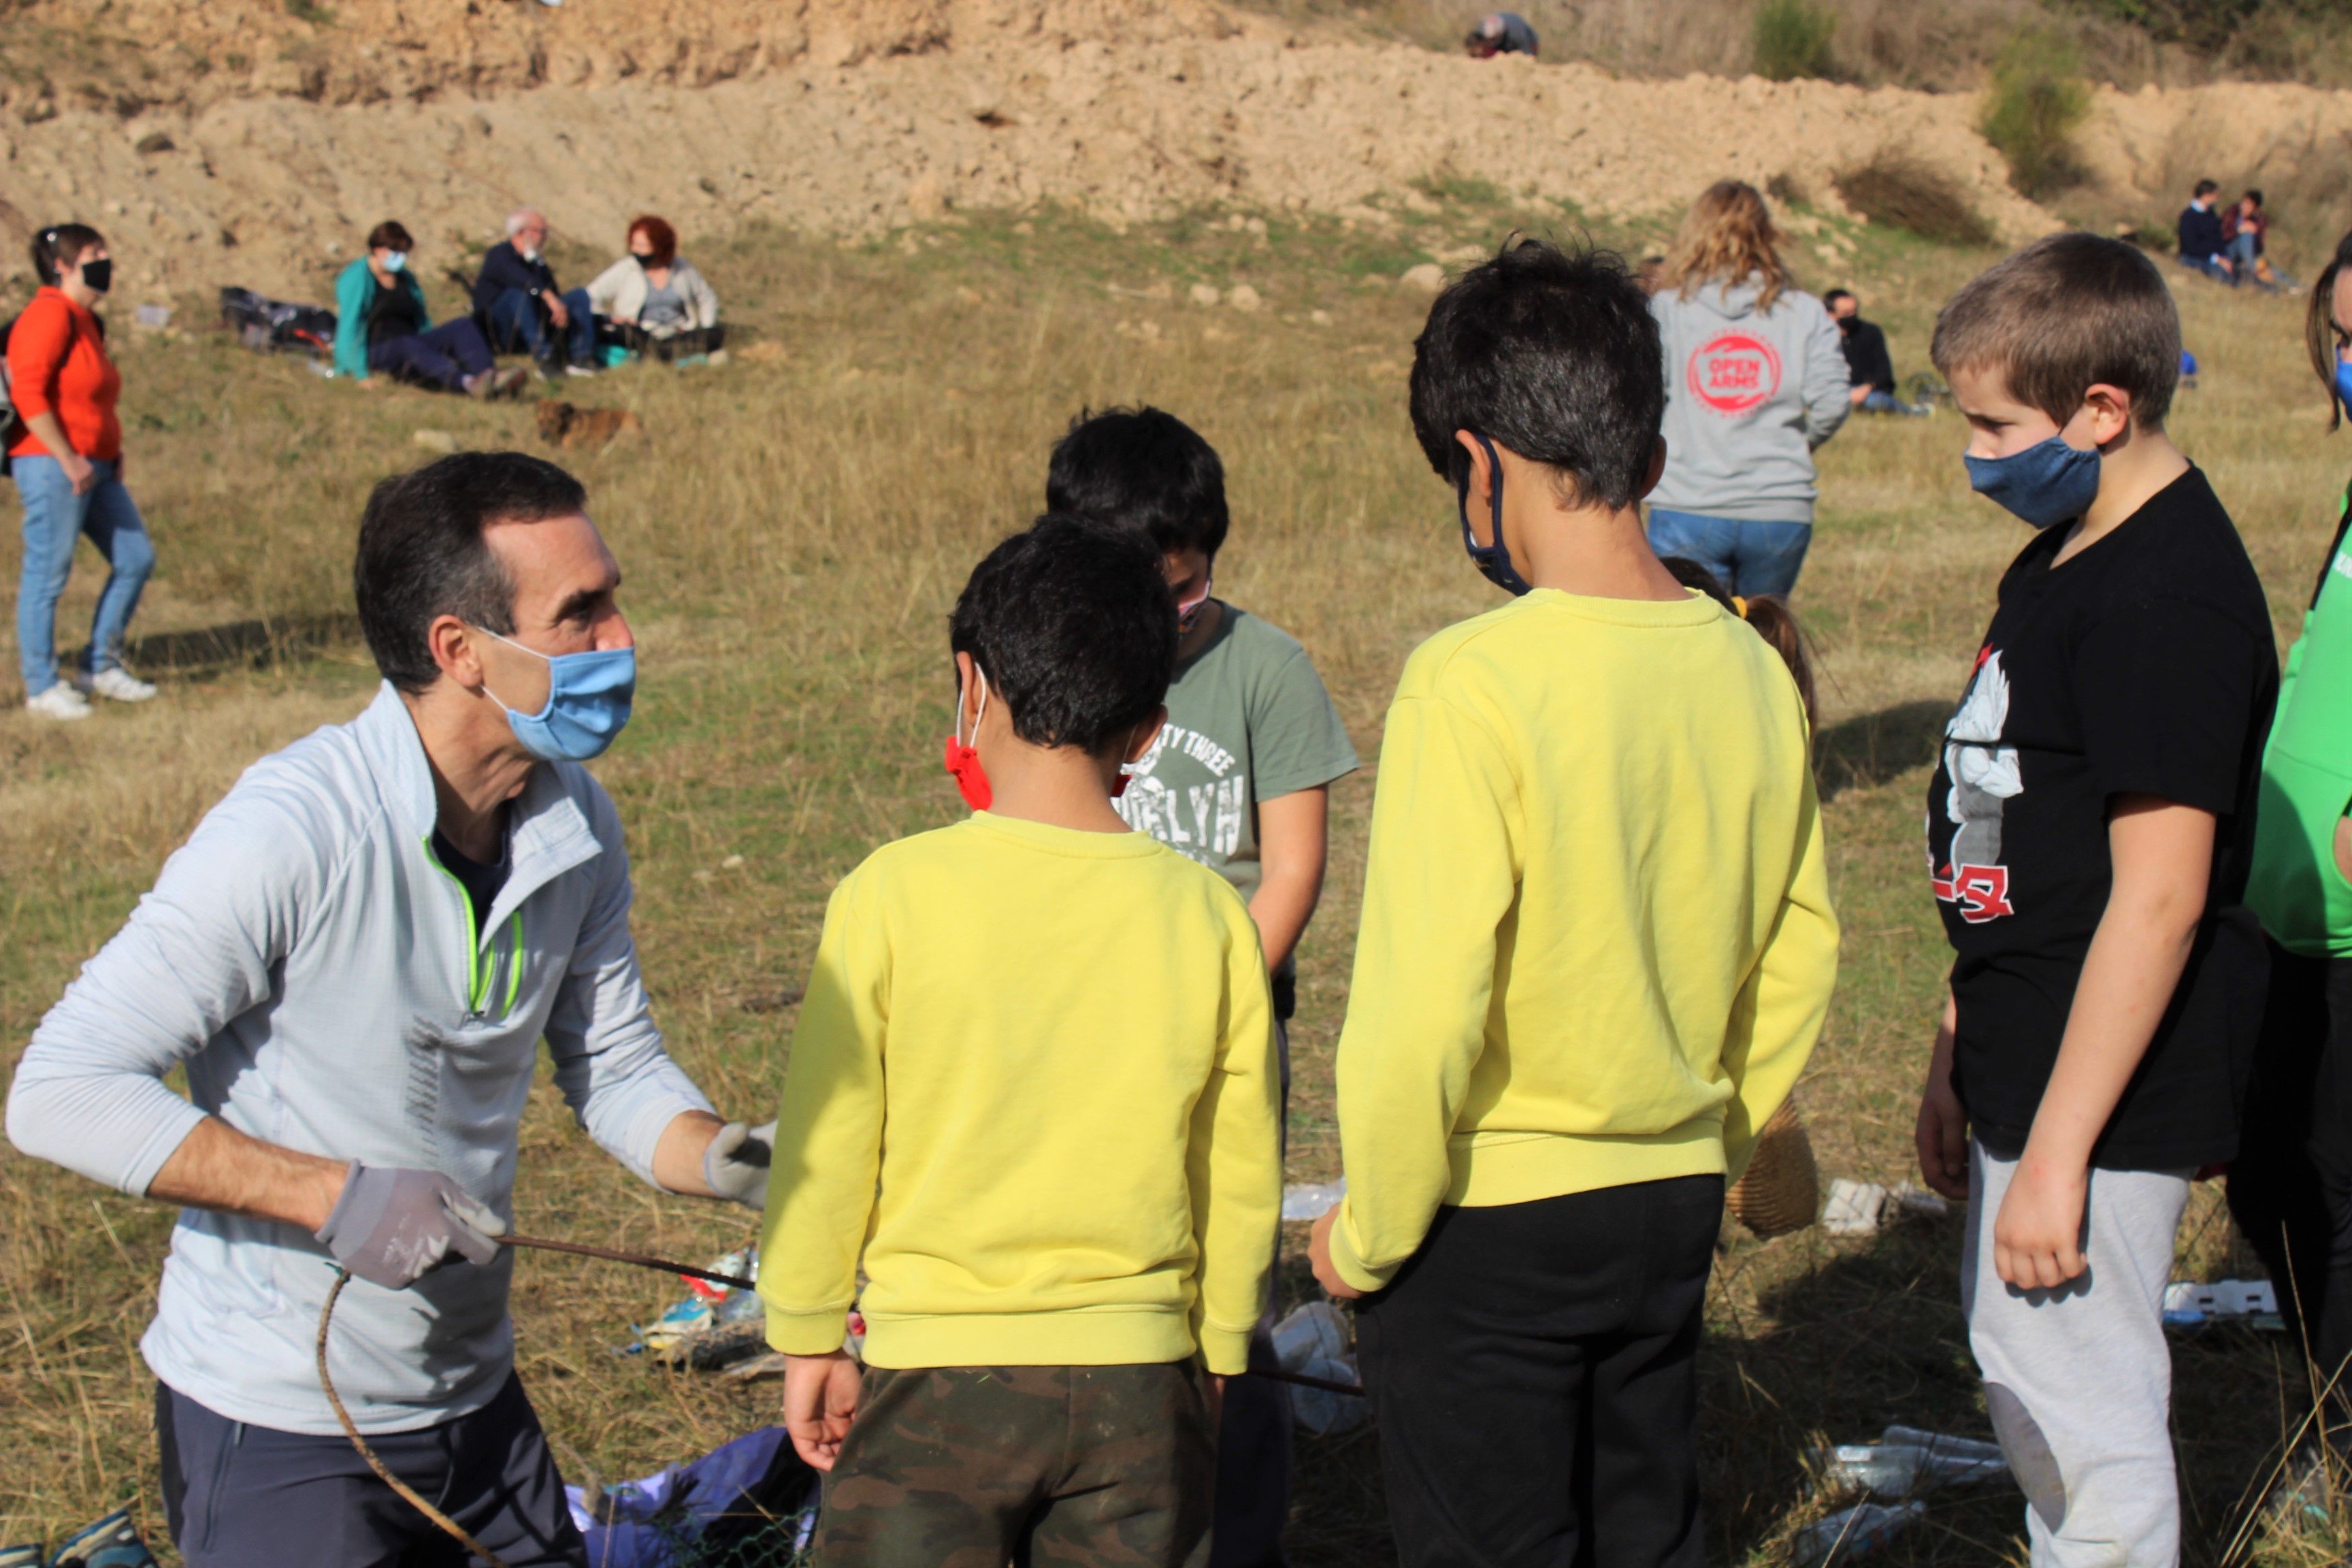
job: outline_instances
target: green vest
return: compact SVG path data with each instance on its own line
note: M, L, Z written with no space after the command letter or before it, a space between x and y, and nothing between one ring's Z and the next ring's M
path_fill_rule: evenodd
M2352 955L2352 886L2338 869L2334 854L2334 830L2352 806L2352 550L2347 550L2346 531L2352 523L2352 490L2347 490L2345 511L2321 574L2300 636L2287 656L2274 723L2265 752L2252 867L2245 900L2272 938L2289 952L2316 958Z

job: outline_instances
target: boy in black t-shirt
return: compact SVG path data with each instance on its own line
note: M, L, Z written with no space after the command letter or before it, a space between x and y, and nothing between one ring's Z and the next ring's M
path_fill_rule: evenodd
M1970 281L1943 310L1931 350L1971 428L1966 460L1973 487L2039 530L2001 579L1998 607L1947 738L1927 806L1930 876L1957 957L1918 1119L1917 1149L1928 1184L1973 1205L1961 1278L1964 1305L1994 1427L2029 1500L2028 1529L2035 1565L2172 1568L2179 1526L2168 1423L2170 1363L2159 1320L2177 1225L2196 1168L2230 1159L2267 967L2258 925L2243 905L2261 755L2279 684L2266 600L2229 516L2163 429L2180 355L2177 312L2159 271L2131 245L2077 232L2043 239Z

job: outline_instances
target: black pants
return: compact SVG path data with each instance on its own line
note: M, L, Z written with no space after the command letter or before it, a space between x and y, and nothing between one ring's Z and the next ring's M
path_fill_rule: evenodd
M2229 1201L2234 1220L2275 1281L2290 1342L2300 1351L2308 1343L2314 1392L2336 1380L2327 1420L2331 1427L2352 1426L2352 1374L2336 1377L2352 1351L2352 960L2299 957L2272 945L2270 989L2237 1156L2230 1169Z
M1227 1380L1220 1421L1210 1568L1286 1568L1282 1540L1288 1519L1294 1443L1294 1418L1288 1386L1262 1377L1247 1376ZM1248 1365L1253 1372L1280 1369L1272 1339L1280 1260L1280 1234L1270 1263L1266 1302L1250 1343ZM1276 1038L1282 1095L1282 1149L1286 1159L1286 1110L1291 1079L1287 1022L1291 1015L1277 977Z
M190 1568L459 1568L471 1555L374 1475L345 1436L289 1433L237 1423L159 1383L156 1411L163 1495L171 1535ZM520 1380L511 1375L488 1405L464 1416L415 1432L372 1436L370 1445L394 1473L515 1568L589 1568L585 1544L572 1519L554 1460Z
M1648 1182L1495 1208L1441 1208L1423 1246L1387 1289L1366 1300L1357 1317L1360 1355L1380 1430L1388 1500L1401 1562L1408 1568L1696 1568L1702 1562L1696 1436L1697 1342L1725 1187L1718 1175Z

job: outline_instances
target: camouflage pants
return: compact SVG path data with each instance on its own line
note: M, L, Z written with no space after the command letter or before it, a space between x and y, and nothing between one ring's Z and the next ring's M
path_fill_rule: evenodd
M1206 1563L1216 1446L1203 1373L1193 1362L1108 1366L1032 1366L866 1371L859 1409L826 1486L816 1556L819 1568L1198 1568Z

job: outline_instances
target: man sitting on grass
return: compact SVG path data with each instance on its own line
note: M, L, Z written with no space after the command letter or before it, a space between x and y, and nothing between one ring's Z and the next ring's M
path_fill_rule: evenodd
M990 552L965 586L950 623L959 694L948 763L974 815L965 822L880 847L835 889L789 1058L760 1279L771 1342L788 1356L783 1417L800 1454L832 1476L817 1551L827 1568L899 1568L915 1563L1128 1563L1178 1568L1206 1541L1213 1488L1219 1384L1244 1369L1278 1222L1277 1085L1266 971L1247 908L1226 880L1125 824L1111 805L1122 771L1153 745L1177 647L1176 609L1152 551L1130 534L1052 514ZM843 1348L853 1300L866 1323L864 1373Z
M597 368L593 306L585 288L562 292L542 251L550 230L546 218L535 209L522 208L509 215L506 226L508 239L487 251L474 287L473 306L496 352L527 352L542 375L593 375Z

